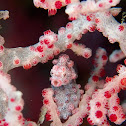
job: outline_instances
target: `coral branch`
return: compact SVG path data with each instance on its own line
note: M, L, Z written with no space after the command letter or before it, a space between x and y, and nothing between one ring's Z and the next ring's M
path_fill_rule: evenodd
M7 20L5 19L9 18L9 11L5 10L7 11L0 11L0 19L2 19Z
M48 9L48 15L55 15L57 11L57 9L61 9L61 7L65 6L71 3L77 2L80 0L33 0L34 4L37 8L40 7L41 8Z
M126 57L122 51L120 50L114 50L110 56L109 57L109 61L114 63Z
M1 70L0 73L0 98L1 96L0 101L0 111L1 109L0 114L1 112L0 121L0 125L5 126L28 126L29 123L33 124L35 124L30 126L35 126L37 125L33 122L29 122L25 121L25 120L21 112L23 108L24 104L24 102L22 98L22 94L21 92L16 90L16 88L12 85L11 84L11 80L9 75L4 73Z
M78 12L79 16L78 19L66 25L66 28L60 28L57 35L51 31L49 30L45 31L43 36L40 37L38 43L29 47L24 48L18 47L20 48L14 48L10 49L4 48L1 44L2 51L1 55L2 57L0 58L1 64L0 69L7 72L7 71L16 67L22 66L25 68L23 69L28 69L35 65L39 62L45 63L49 60L53 58L54 56L67 49L71 49L78 54L84 56L85 58L89 58L91 56L91 52L89 48L82 49L81 46L75 46L77 45L73 43L75 39L80 39L82 34L85 34L88 29L91 33L95 30L95 26L100 32L103 32L103 35L108 38L111 43L118 42L119 42L121 48L125 55L125 45L124 45L126 38L125 40L126 27L124 23L120 24L113 18L112 14L119 10L115 8L115 11L106 10L106 7L108 7L108 4L110 4L110 6L112 6L118 3L120 1L113 1L112 4L108 3L105 8L103 6L104 11L100 12L97 10L93 9L93 13L89 8L88 12L82 13L84 12ZM83 7L88 5L92 1L85 1ZM77 17L73 15L76 13L72 14L72 18L76 18ZM79 48L81 52L76 52ZM98 1L97 3L93 3L95 4L98 5ZM108 0L104 1L107 2L107 1ZM5 66L6 63L6 68Z
M49 30L45 31L44 34L45 35L40 36L39 41L37 44L27 47L23 48L24 47L13 48L9 48L11 49L6 48L2 45L1 57L0 58L1 64L0 69L6 72L16 67L23 66L25 70L26 69L30 69L33 65L34 66L39 62L45 63L49 60L50 60L56 55L65 50L70 48L70 43L72 46L73 41L80 36L80 34L84 33L83 31L89 27L92 26L92 23L87 21L83 15L81 18L71 23L72 27L73 28L68 28L69 22L66 26L66 28L60 28L57 35L53 32ZM89 49L86 51L86 48L85 50L87 53L88 51L89 55L88 57L85 56L86 58L90 57L91 54ZM85 24L83 24L83 21L85 21Z
M97 124L101 125L105 123L106 123L107 119L106 118L106 114L108 114L110 120L115 123L117 124L121 124L124 120L125 122L125 114L124 114L120 105L117 105L120 103L118 102L119 98L117 97L117 93L119 93L121 88L123 89L126 88L124 83L121 82L125 79L126 73L125 71L120 73L119 74L118 76L114 76L114 78L110 78L112 79L107 83L105 85L103 89L100 89L93 94L92 99L90 102L90 108L91 106L90 113L88 119L93 125L99 125ZM126 67L122 67L123 68L120 68L122 72L125 68L126 70ZM115 103L110 101L114 101L111 99L114 99ZM118 110L115 110L116 109Z

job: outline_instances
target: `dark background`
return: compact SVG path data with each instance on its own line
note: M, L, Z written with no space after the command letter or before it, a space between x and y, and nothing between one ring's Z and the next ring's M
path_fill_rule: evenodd
M61 26L65 26L69 21L68 20L68 16L64 13L65 7L59 10L55 16L52 16L48 17L48 13L47 10L42 9L34 7L32 0L0 0L0 9L3 10L8 10L10 13L10 18L5 21L4 20L0 20L0 24L2 25L2 29L0 29L0 34L4 37L6 42L5 42L4 46L8 48L21 47L32 45L38 42L39 37L42 35L44 31L49 29L56 33ZM36 121L38 120L38 116L40 112L40 107L42 106L42 102L41 91L45 88L46 88L50 87L50 83L49 79L50 75L50 71L53 65L51 60L48 63L44 64L39 63L38 65L29 70L25 70L21 67L13 69L14 70L9 71L9 75L11 73L12 83L16 88L22 92L23 92L23 98L25 102L25 104L23 112L25 118L28 119L30 118L31 120ZM93 32L95 33L88 33L84 35L80 41L76 41L76 42L81 43L83 43L88 47L92 49L93 53L92 57L89 59L85 59L79 56L75 55L72 51L68 50L65 53L69 55L71 60L73 60L77 69L78 75L77 83L81 84L83 89L84 85L87 83L89 76L90 78L90 73L93 67L92 63L92 59L94 58L96 50L98 47L102 47L106 49L108 53L108 56L114 50L119 48L118 43L112 44L109 43L107 38L103 37L102 34L97 31ZM108 76L112 76L116 74L116 68L119 63L123 64L123 61L120 61L114 64L109 62L108 62L105 68L106 70L106 75ZM121 2L118 6L123 8L122 12L125 11L126 5L126 0L121 0ZM125 91L121 91L119 95L122 101L124 100L126 96L126 92ZM120 22L121 20L121 12L120 14L120 15L115 18ZM46 122L42 125L44 126L48 126L50 124ZM84 124L82 124L88 126L88 124L85 119ZM122 126L126 126L126 123L123 123ZM58 59L58 56L54 57ZM114 124L110 125L114 126Z

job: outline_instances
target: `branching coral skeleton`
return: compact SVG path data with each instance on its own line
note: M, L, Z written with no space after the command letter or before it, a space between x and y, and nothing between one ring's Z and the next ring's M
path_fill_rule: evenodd
M83 118L88 117L87 119L90 125L107 126L111 125L107 120L106 116L108 116L110 121L120 125L125 121L125 114L122 107L119 102L118 94L122 88L122 90L126 90L126 67L120 64L117 68L118 75L116 75L112 78L107 77L105 81L101 79L104 75L104 67L108 59L106 52L103 48L98 48L94 62L94 68L88 81L85 87L85 94L84 89L82 90L80 85L76 83L77 75L73 67L75 63L69 59L69 56L65 55L61 55L58 60L53 60L54 65L51 71L51 88L45 89L42 91L42 95L44 98L43 102L43 106L41 109L40 117L38 123L33 122L25 120L21 112L23 108L24 102L22 98L22 93L15 88L11 83L11 79L9 75L8 76L8 71L16 67L23 66L24 69L30 69L31 67L36 65L40 62L45 63L52 59L61 52L63 52L69 48L79 56L82 56L87 59L91 57L92 53L91 49L82 44L74 43L75 39L80 40L83 34L97 30L103 34L103 36L107 37L110 43L118 42L121 50L117 50L113 52L109 58L110 62L115 62L126 57L126 25L123 20L121 24L115 20L113 16L117 16L121 10L121 8L110 8L117 5L121 0L89 0L80 2L77 0L33 0L34 5L48 10L49 15L55 15L58 9L62 7L67 5L65 12L69 15L69 19L73 21L68 23L67 23L66 27L62 27L58 30L58 34L56 34L50 30L45 31L44 35L40 36L38 43L24 48L20 47L14 48L7 48L3 46L4 42L4 38L0 35L0 96L1 94L0 103L0 109L2 109L0 112L0 126L36 126L42 124L46 116L47 121L52 121L51 126L77 126L83 123ZM0 11L0 19L5 19L9 18L9 11ZM65 121L63 124L61 120Z

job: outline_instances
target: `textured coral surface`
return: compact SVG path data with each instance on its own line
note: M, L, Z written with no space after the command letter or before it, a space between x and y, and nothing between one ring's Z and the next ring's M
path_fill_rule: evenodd
M57 33L58 29L62 26L66 26L68 17L64 12L64 8L61 9L63 10L58 10L57 14L54 16L50 17L46 16L49 14L46 10L39 9L34 7L32 0L28 0L27 3L25 0L21 1L11 0L12 1L6 0L7 1L1 0L0 9L3 10L9 10L10 15L9 19L5 21L1 20L1 24L2 28L0 32L0 34L4 37L6 42L5 42L4 46L9 48L16 47L24 47L35 44L39 41L38 39L42 34L43 36L43 32L49 29L54 32ZM49 74L52 67L52 64L50 60L47 64L41 64L39 63L36 67L32 67L32 69L25 71L22 67L16 68L8 73L12 75L12 84L14 84L16 88L22 92L23 92L23 98L25 102L24 111L23 109L24 116L27 120L29 118L32 120L37 122L39 113L40 113L40 108L42 104L41 99L41 91L42 89L50 87L50 82L49 80L50 74ZM89 59L85 59L79 56L75 55L72 51L68 50L65 53L69 55L70 59L74 61L78 72L79 77L78 75L77 83L81 83L83 87L87 83L89 76L90 78L90 73L93 67L92 62L94 58L95 54L97 48L100 47L106 48L108 55L112 53L112 51L119 48L117 43L113 44L109 43L107 38L103 37L103 35L97 31L83 35L82 39L75 42L79 43L83 43L88 47L92 49L92 57ZM118 73L116 73L116 68L117 64L121 63L121 65L124 61L113 64L109 62L105 68L106 70L106 75L109 76L113 76ZM124 91L122 91L119 95L122 101L125 99L126 95ZM103 115L99 112L101 111L96 111L98 116ZM41 48L39 46L36 51L41 52ZM47 122L46 121L43 125L48 126ZM113 115L111 118L112 122L113 120ZM86 124L81 124L84 125L89 125L88 123ZM56 59L59 56L55 56ZM121 124L125 126L125 123ZM111 125L114 126L113 122ZM120 17L119 22L121 19ZM69 35L68 38L70 37Z

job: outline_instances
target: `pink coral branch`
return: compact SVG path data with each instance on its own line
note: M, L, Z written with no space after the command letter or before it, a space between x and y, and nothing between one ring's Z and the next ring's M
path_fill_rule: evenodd
M61 52L71 48L72 46L73 41L81 35L86 28L87 30L90 25L92 26L92 23L87 21L85 18L86 17L81 16L83 17L71 23L72 27L68 27L69 23L66 26L66 28L60 28L57 35L53 32L49 30L45 31L44 34L45 35L40 36L39 41L37 44L27 47L23 48L24 47L12 48L9 49L5 48L2 44L1 46L0 69L6 72L11 69L15 68L16 67L23 66L25 70L26 69L30 69L33 65L34 66L39 62L45 63L49 60L53 59L54 55L58 55ZM91 52L89 48L88 51L86 48L82 50L85 52L82 52L81 52L84 57L88 58L91 56ZM87 52L88 57L85 56L84 53ZM84 23L83 25L83 20L85 20L86 26ZM9 55L6 55L7 54Z

